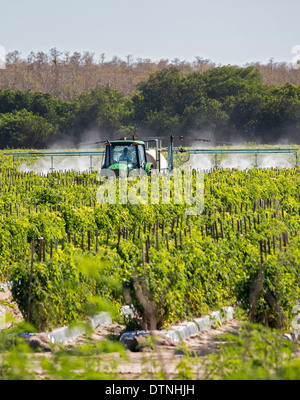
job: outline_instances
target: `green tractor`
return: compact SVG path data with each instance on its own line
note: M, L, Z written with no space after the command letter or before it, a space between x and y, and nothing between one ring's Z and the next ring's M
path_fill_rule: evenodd
M131 171L141 169L145 170L148 175L151 173L151 169L153 165L151 162L148 162L147 157L145 145L144 141L132 140L117 140L115 141L107 141L106 144L105 158L104 163L101 169L108 169L114 171L115 175L119 177L121 169L125 172L124 176L128 176Z

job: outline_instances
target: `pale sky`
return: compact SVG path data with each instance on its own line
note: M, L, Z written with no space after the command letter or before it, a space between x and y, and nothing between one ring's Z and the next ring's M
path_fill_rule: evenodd
M148 58L154 61L177 58L181 60L192 61L198 56L221 65L232 64L242 65L258 61L266 64L272 57L277 62L284 61L289 63L293 60L292 48L300 43L300 0L294 0L125 0L0 0L0 46L4 46L7 53L18 49L24 58L32 51L42 51L47 52L54 47L63 52L88 51L95 53L95 60L99 59L101 53L105 53L107 61L115 56L125 59L127 55L132 55L133 59Z

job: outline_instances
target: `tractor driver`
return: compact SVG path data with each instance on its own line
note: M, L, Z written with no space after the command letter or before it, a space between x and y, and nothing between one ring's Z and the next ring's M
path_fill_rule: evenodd
M124 148L124 149L119 159L119 161L124 161L128 163L132 163L133 160L132 155L128 149L129 148Z

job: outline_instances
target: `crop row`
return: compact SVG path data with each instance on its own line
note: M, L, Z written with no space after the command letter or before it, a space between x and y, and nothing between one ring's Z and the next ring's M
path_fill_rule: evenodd
M96 173L56 172L43 176L32 173L22 173L4 168L0 172L0 247L1 277L13 283L13 295L25 317L40 330L73 321L110 303L115 311L123 304L132 303L138 312L141 326L148 327L151 322L157 328L230 304L242 307L255 320L274 326L288 325L291 320L293 307L298 301L300 289L298 279L300 261L299 244L300 213L299 209L300 179L297 169L281 169L239 171L235 170L215 170L205 175L205 207L202 215L190 216L185 214L186 205L144 204L99 204L96 200L96 193L99 183Z

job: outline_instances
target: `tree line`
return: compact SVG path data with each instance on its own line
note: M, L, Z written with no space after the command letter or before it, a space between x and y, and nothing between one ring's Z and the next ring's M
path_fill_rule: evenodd
M167 66L152 73L145 79L136 84L134 92L126 94L109 86L98 86L67 100L46 92L31 90L0 89L0 138L1 148L44 148L60 140L71 140L74 145L79 145L85 133L94 132L94 137L108 139L124 136L145 136L186 135L209 138L221 143L227 141L253 141L259 143L276 143L280 141L289 141L298 144L300 137L300 87L287 81L284 85L265 84L261 73L255 66L241 67L227 66L208 68L204 71L196 70L183 73L177 66Z
M171 59L161 59L155 62L150 59L134 58L129 54L123 59L115 56L110 59L103 53L99 55L88 51L82 52L62 52L53 47L47 53L42 51L32 52L26 57L16 50L8 53L6 57L6 69L0 69L0 89L23 90L21 91L32 90L47 93L65 100L71 100L84 92L88 92L97 87L104 87L108 86L127 96L131 95L136 91L136 87L139 83L148 79L151 74L166 68L175 67L183 74L194 72L202 72L218 67L213 61L198 56L192 61L181 60L177 58ZM267 65L256 62L245 64L259 71L262 77L263 84L281 86L288 82L300 86L300 69L294 69L292 63L276 62L271 58Z

